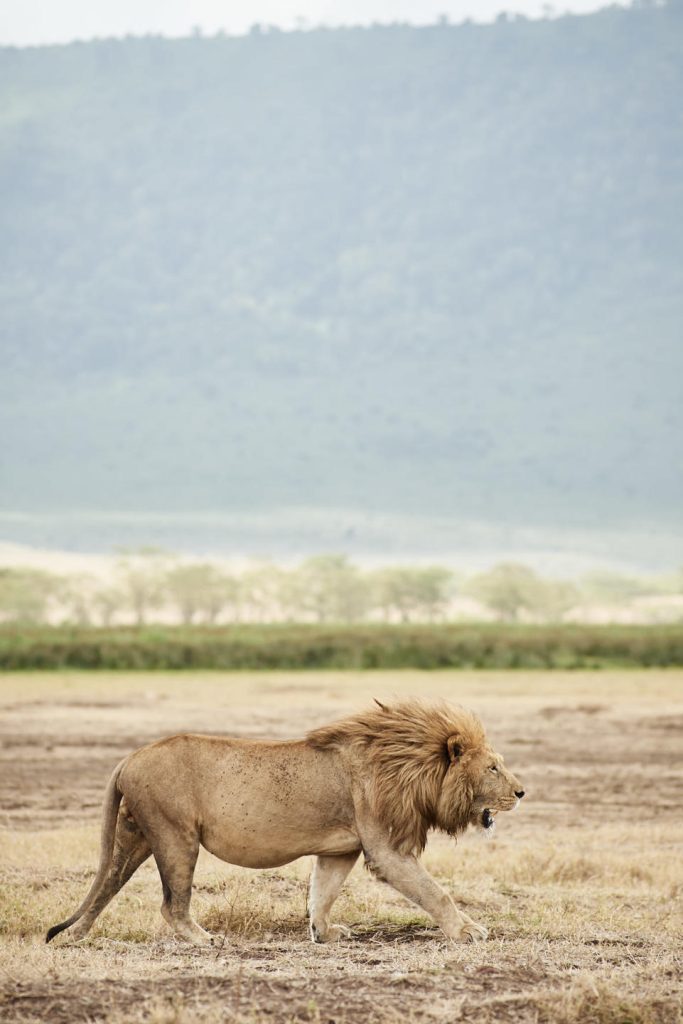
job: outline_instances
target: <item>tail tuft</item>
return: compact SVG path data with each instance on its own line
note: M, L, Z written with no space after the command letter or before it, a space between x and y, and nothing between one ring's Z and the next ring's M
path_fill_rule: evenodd
M48 943L58 934L62 931L69 927L72 922L67 920L50 928L47 933L45 941Z

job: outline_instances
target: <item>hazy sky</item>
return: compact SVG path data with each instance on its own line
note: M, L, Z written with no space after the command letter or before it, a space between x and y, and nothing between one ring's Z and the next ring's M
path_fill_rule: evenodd
M304 18L310 24L362 24L402 20L418 23L432 23L439 14L446 14L456 23L468 17L477 20L491 20L502 10L536 16L549 8L557 14L567 11L584 13L606 6L604 0L563 0L547 4L539 0L393 0L193 0L192 4L184 0L59 0L5 0L0 15L0 44L31 45L127 34L160 33L166 35L187 35L195 25L210 34L221 28L232 34L244 33L254 22L270 23L286 28L296 27L298 19Z

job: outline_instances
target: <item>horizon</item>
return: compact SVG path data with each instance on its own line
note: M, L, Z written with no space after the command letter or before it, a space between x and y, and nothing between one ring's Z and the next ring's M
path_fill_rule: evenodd
M481 24L493 22L502 15L535 20L585 15L614 6L627 7L632 5L626 2L608 3L603 0L566 0L561 7L538 0L518 0L506 4L498 0L430 0L426 3L415 0L381 0L360 4L306 0L299 3L261 2L232 4L227 12L214 0L206 0L194 5L191 12L155 2L109 4L96 10L79 0L60 5L59 11L45 13L42 4L32 0L6 13L0 32L0 48L37 48L131 38L143 38L150 35L171 39L220 34L238 37L245 35L256 25L285 32L312 31L318 29L352 28L403 24L422 27L445 21L455 26L470 21Z
M183 557L270 561L286 565L316 554L334 552L366 566L437 563L477 572L501 561L521 562L544 574L577 576L595 571L648 575L677 571L682 561L681 536L675 529L661 530L642 522L600 529L593 526L545 526L448 516L411 515L373 509L327 508L310 506L261 510L184 512L82 510L35 512L0 510L0 563L17 564L39 552L47 557L112 558L118 549L154 546Z

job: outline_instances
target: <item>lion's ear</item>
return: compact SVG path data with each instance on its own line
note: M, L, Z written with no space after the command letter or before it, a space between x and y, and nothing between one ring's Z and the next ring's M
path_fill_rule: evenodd
M456 735L453 736L449 737L446 744L447 748L448 759L450 763L457 763L463 752L460 738Z

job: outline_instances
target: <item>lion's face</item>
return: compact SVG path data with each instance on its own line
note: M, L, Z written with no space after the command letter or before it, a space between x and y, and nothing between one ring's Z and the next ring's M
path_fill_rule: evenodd
M484 829L493 829L495 816L500 811L514 810L525 793L521 783L504 765L502 756L488 747L472 753L468 767L468 773L472 787L473 797L471 808L470 823Z

